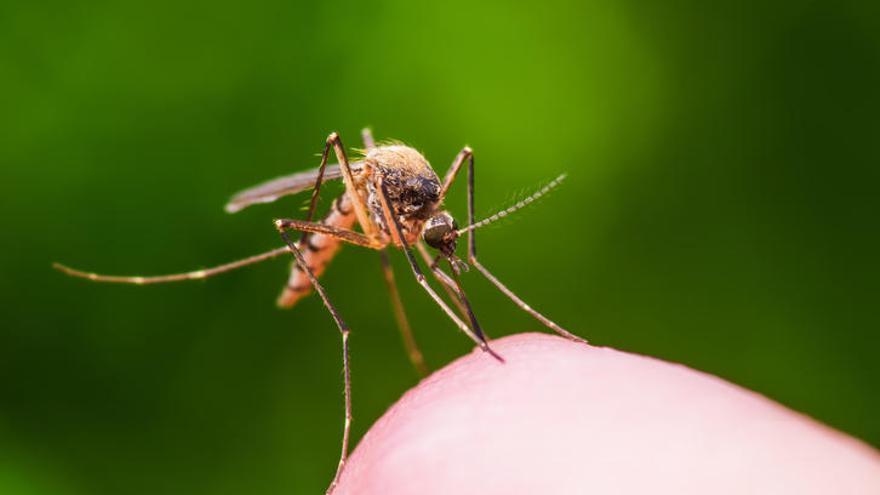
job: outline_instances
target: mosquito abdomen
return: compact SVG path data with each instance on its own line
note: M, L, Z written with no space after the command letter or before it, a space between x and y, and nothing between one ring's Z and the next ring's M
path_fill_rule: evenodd
M316 277L320 277L341 246L340 240L318 233L313 233L308 236L304 245L299 245L306 263ZM277 305L282 308L291 308L302 298L311 293L312 287L308 277L294 261L288 281L277 300ZM330 211L322 221L323 224L344 229L351 229L356 221L354 209L347 195L343 194L333 201Z

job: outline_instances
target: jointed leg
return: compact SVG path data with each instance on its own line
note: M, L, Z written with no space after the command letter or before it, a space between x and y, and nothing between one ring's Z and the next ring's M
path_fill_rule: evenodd
M332 133L326 141L322 154L321 160L311 198L308 213L305 222L311 222L314 216L321 187L330 149L334 143L332 139L334 135ZM304 230L299 244L303 244L306 240L309 232Z
M474 229L467 231L468 239L468 262L478 270L494 285L507 296L519 307L531 315L543 324L560 335L573 341L586 343L585 340L569 332L528 305L501 282L477 260L475 234ZM467 154L468 164L468 224L472 225L475 221L474 204L474 160L472 152ZM470 151L467 147L465 150Z
M361 195L355 186L353 175L340 138L337 133L333 132L327 139L328 143L332 144L341 168L346 191L354 207L357 218L362 230L367 237L372 240L378 239L378 229L369 217L366 201Z
M450 267L452 275L447 275L438 264L441 258L439 256L432 259L420 241L417 246L435 278L441 285L453 301L461 314L471 322L471 328L480 336L485 339L485 332L481 329L459 279L460 271L457 265L450 260L446 259Z
M447 259L452 275L448 277L439 267L436 263L432 264L432 270L436 273L442 274L447 280L451 280L453 285L451 287L461 304L464 308L474 330L478 334L484 339L487 337L484 331L480 328L468 299L460 282L460 268L451 260Z
M319 167L315 176L315 181L308 214L306 220L286 219L274 221L278 229L297 229L303 232L298 244L299 247L307 247L308 251L306 255L314 274L320 276L325 266L333 257L341 241L375 249L381 249L386 243L381 241L379 236L370 233L377 231L372 219L362 214L364 205L361 192L353 186L354 180L339 136L335 133L331 133L326 140ZM325 172L331 147L335 151L346 186L346 193L334 202L333 210L325 220L318 222L312 222ZM304 273L294 263L287 283L279 297L277 304L283 308L290 308L302 297L310 293L310 285ZM353 217L357 217L365 234L354 232L351 227ZM372 138L368 130L364 129L363 134L367 146L372 146ZM345 211L339 206L346 203ZM369 174L368 167L362 170Z
M423 355L416 342L404 308L396 282L391 264L387 254L387 250L384 249L380 251L380 256L385 280L397 324L401 334L409 359L419 375L423 377L427 375L429 371L425 363Z
M509 297L515 304L546 326L562 336L573 341L587 344L586 340L578 336L567 331L551 320L532 308L509 289L481 264L473 257L470 262L479 271L493 284L503 293Z
M448 192L465 160L468 160L472 169L473 161L473 153L470 147L465 146L458 154L453 162L444 179L443 185L440 192L440 201L442 202Z
M411 266L417 281L429 295L466 335L472 339L480 348L503 363L503 358L491 350L480 329L475 319L472 318L473 330L465 324L431 287L424 276L407 242L397 218L392 212L388 198L388 194L385 185L379 180L379 197L383 210L385 220L391 228L393 235L403 250Z
M327 163L330 150L333 145L333 141L328 137L324 146L318 171L313 188L306 220L301 223L311 223L315 213ZM299 283L300 273L297 267L298 265L295 261L291 266L287 284L286 284L277 300L278 306L284 308L291 307L302 293L303 289ZM302 228L302 234L298 242L298 246L308 246L310 231ZM279 227L277 220L276 227Z
M368 237L362 234L351 230L339 228L334 226L321 223L301 221L294 219L275 219L276 228L284 230L297 230L306 233L318 233L330 237L335 238L341 241L356 245L373 249L382 249L382 244L371 241Z
M432 274L456 306L460 315L464 318L468 317L467 310L458 296L456 284L449 275L446 274L438 265L438 258L433 258L421 240L416 243L416 247L420 254L424 262L431 270Z
M191 280L200 280L280 256L288 252L288 247L282 247L243 259L209 268L175 274L155 276L125 276L105 275L77 270L58 263L53 263L54 268L68 275L97 282L114 283L120 283L140 285L175 282Z
M333 133L327 139L322 155L320 167L311 199L306 221L289 219L275 221L276 228L294 256L298 266L307 276L311 284L322 300L341 333L343 358L344 394L344 423L340 457L334 477L326 492L328 494L332 493L339 481L347 459L351 423L352 419L350 373L348 339L350 330L330 301L323 288L309 266L298 246L288 237L287 230L301 230L300 246L309 243L309 233L318 233L356 244L369 243L369 239L359 233L311 221L314 215L328 157L330 147L334 146L340 163L350 176L351 174L337 135Z
M351 388L348 341L350 330L328 298L323 287L308 266L300 250L283 228L279 227L279 233L293 254L299 267L306 273L312 285L322 300L341 333L342 341L344 388L344 424L340 458L336 472L332 481L327 490L327 494L332 493L338 483L347 460L350 429L352 419L351 406Z

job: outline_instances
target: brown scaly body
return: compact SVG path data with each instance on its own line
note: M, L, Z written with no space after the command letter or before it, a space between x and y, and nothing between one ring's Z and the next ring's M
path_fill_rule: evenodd
M380 241L382 245L397 244L389 226L384 218L377 187L380 176L386 187L407 241L412 244L418 241L424 223L437 208L441 186L439 179L427 160L417 150L404 145L394 144L376 147L368 151L363 161L363 167L354 171L355 186L366 200L371 218L379 228ZM315 276L320 277L341 247L341 240L319 233L308 235L303 251L304 258ZM278 307L291 308L303 297L311 293L312 287L307 275L293 262L289 279L277 301ZM343 229L351 229L357 220L348 195L344 194L334 200L330 211L321 223Z
M415 149L402 145L390 145L375 148L368 153L364 161L366 173L361 185L370 211L371 218L379 227L385 243L393 242L394 238L384 216L378 193L378 180L380 177L387 189L391 203L404 231L407 242L413 244L418 240L423 224L437 209L441 187L439 179L427 160Z

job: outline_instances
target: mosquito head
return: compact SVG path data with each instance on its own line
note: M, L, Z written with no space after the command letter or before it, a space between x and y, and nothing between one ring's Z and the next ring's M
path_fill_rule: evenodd
M422 235L427 244L447 256L452 256L455 250L458 236L458 226L453 217L446 211L441 211L430 217L425 224Z

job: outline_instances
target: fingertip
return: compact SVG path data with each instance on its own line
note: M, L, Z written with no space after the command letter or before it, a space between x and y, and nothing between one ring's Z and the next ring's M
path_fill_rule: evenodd
M774 493L823 493L880 489L880 457L872 448L743 388L686 367L611 349L595 347L544 334L521 334L492 341L493 349L506 359L502 364L478 349L438 371L408 392L367 432L352 456L336 493L582 493L639 493L665 491L680 493L740 493L751 488Z

